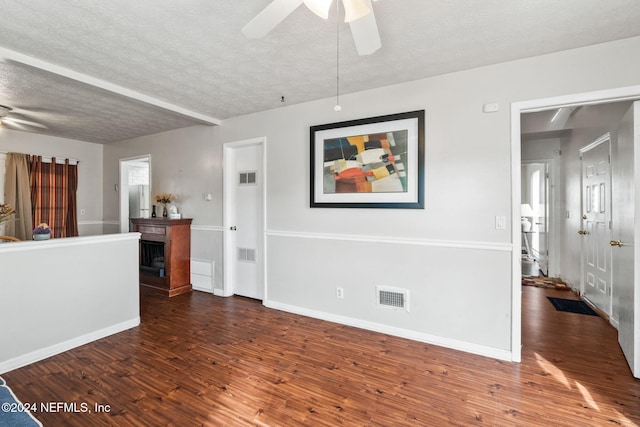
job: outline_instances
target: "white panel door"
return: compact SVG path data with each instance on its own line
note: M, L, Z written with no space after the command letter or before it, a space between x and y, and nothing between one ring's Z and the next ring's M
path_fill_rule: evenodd
M635 234L638 227L635 223L635 205L638 200L635 194L637 191L634 177L640 172L638 161L639 153L634 148L640 141L640 101L636 101L624 116L617 130L617 147L614 165L612 188L613 193L612 250L614 294L612 320L617 321L619 333L618 337L620 345L635 377L640 378L640 292L635 275L638 262L634 248Z
M608 134L581 151L582 163L582 205L583 210L582 233L584 241L583 250L583 296L606 314L610 316L612 310L611 297L611 265L610 226L611 215L610 172L610 142Z
M263 162L263 144L252 144L235 148L232 155L225 159L225 166L233 169L227 176L231 181L227 187L233 194L229 197L225 197L226 202L233 203L232 214L228 221L230 245L226 246L225 256L230 257L231 262L227 265L233 270L229 276L232 280L231 287L234 294L262 300L264 296L263 275Z

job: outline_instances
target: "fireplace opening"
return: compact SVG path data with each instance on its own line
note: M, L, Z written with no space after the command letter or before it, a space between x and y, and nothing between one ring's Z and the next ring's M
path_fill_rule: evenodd
M161 277L165 277L164 252L164 243L151 241L141 240L140 243L140 271L150 275Z

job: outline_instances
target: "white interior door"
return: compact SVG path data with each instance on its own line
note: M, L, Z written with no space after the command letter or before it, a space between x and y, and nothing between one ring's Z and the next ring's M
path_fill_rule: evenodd
M245 142L225 144L225 229L225 295L234 294L262 300L264 296L263 266L264 262L263 244L264 226L264 198L263 143Z
M634 249L635 235L639 227L635 223L635 205L639 199L635 194L638 190L635 184L640 168L638 157L640 153L633 148L640 143L640 100L632 105L623 118L617 130L617 145L615 167L613 173L613 210L612 245L613 275L615 308L612 314L613 320L618 323L619 342L631 369L635 377L640 378L640 291L635 274L638 269L638 255Z
M582 162L582 207L583 212L581 233L583 237L583 281L582 285L583 297L589 301L610 317L612 308L612 275L610 238L611 234L610 226L611 220L610 136L607 134L588 146L580 150Z

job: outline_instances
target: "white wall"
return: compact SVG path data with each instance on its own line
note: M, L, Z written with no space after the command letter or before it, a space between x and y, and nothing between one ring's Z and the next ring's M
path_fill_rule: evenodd
M222 146L214 141L215 128L207 126L195 126L109 144L104 146L104 217L107 224L106 232L118 232L119 210L119 198L114 186L119 183L119 160L142 155L151 154L151 187L152 205L154 201L153 196L161 192L173 194L176 198L175 204L184 218L193 218L191 241L191 258L206 262L215 261L216 266L222 266ZM213 281L217 289L222 289L222 271L216 267ZM204 201L204 193L212 193L212 201ZM161 215L160 205L157 214Z
M509 230L495 230L495 215L510 216L511 196L510 132L509 103L636 84L640 61L631 53L640 49L640 37L622 41L506 63L343 96L341 113L333 112L333 98L226 120L217 130L221 143L266 135L268 171L267 207L268 249L268 305L342 321L406 333L418 339L447 344L447 340L474 352L498 356L511 350L511 238ZM309 209L309 126L418 109L426 109L426 161L425 210ZM406 287L411 293L411 313L391 313L374 308L374 287L379 284ZM501 105L498 113L483 114L482 105L489 102ZM345 287L345 300L336 300L335 286Z
M5 244L0 245L0 264L2 292L0 315L0 323L8 326L4 329L0 351L0 373L9 371L100 338L139 325L138 243L139 233L129 233L124 235L77 237Z
M268 295L266 305L506 359L510 358L512 318L511 224L504 230L495 230L495 215L511 216L511 172L510 103L515 102L638 84L640 60L634 53L640 50L640 37L625 40L475 69L343 96L341 113L333 112L333 98L281 108L226 120L217 128L193 127L105 146L104 189L105 219L117 219L117 196L112 188L117 181L118 159L143 154L152 154L153 192L166 191L178 194L183 213L203 229L194 232L192 257L216 261L216 288L221 288L222 143L267 136L267 267ZM426 109L425 210L309 209L309 126L413 110ZM376 309L373 291L378 284L404 287L410 291L411 309L409 313ZM500 112L487 114L481 111L484 103L499 103ZM335 299L335 286L344 287L344 300ZM203 202L202 192L213 192L214 202Z
M46 156L54 156L58 158L73 158L79 160L77 202L79 232L80 236L102 234L102 208L103 150L103 145L68 139L48 136L25 132L11 130L6 128L0 128L0 151L13 152ZM85 209L85 215L80 214L81 209Z
M528 139L522 142L521 149L521 157L523 161L529 161L552 160L560 157L561 147L561 138L544 138L542 139Z

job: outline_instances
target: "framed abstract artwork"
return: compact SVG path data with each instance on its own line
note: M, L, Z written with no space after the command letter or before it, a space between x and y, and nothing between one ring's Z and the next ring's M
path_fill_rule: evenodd
M424 110L409 112L314 126L310 127L310 206L321 208L377 208L424 209Z

